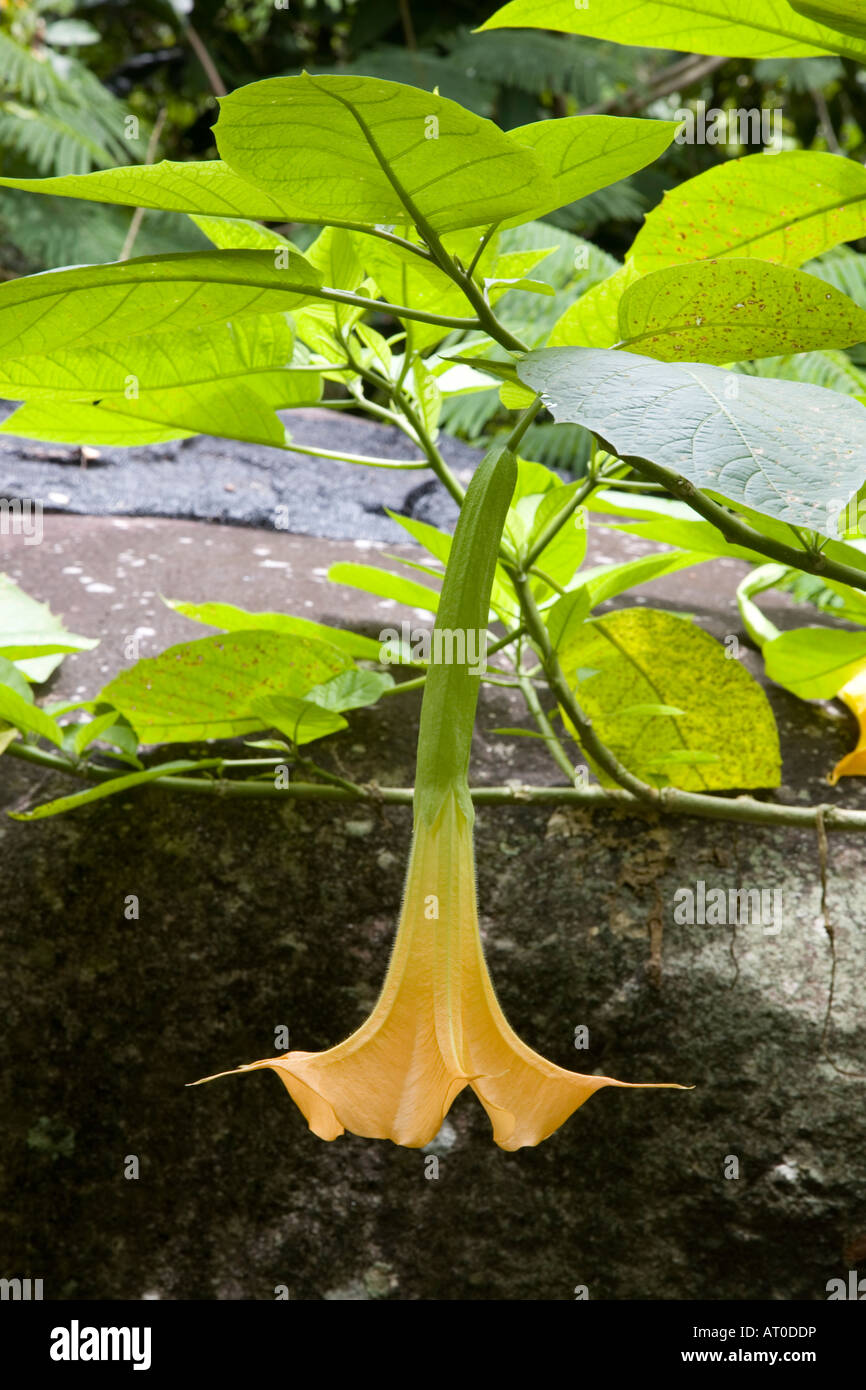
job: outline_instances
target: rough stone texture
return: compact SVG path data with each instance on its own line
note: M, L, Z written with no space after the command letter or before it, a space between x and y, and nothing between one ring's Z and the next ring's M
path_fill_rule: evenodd
M45 510L87 515L125 515L175 517L260 526L320 537L379 540L390 538L394 530L385 508L440 525L455 523L456 507L444 488L428 472L381 469L206 436L129 449L104 447L84 454L79 447L24 440L0 434L0 497L39 500ZM301 409L281 413L295 440L309 446L386 459L423 458L399 430L322 409ZM478 459L478 451L445 436L441 448L448 463L465 482ZM12 407L0 401L0 420Z
M522 806L479 811L477 836L481 919L493 978L510 1021L531 1044L562 1065L631 1079L693 1082L693 1092L601 1092L539 1148L506 1155L491 1144L488 1121L470 1091L459 1098L435 1145L440 1177L425 1179L425 1154L346 1136L329 1146L314 1138L273 1074L236 1077L188 1091L186 1081L273 1052L273 1028L287 1024L296 1048L326 1048L360 1022L377 997L399 908L410 826L406 810L174 797L153 789L44 822L0 822L4 1063L0 1077L0 1244L4 1274L45 1278L45 1297L271 1299L278 1284L304 1299L571 1299L580 1284L596 1299L824 1299L826 1283L866 1256L864 1080L842 1075L820 1056L830 970L814 836L610 813L595 816ZM351 544L189 522L48 516L42 546L0 537L0 566L102 646L64 662L50 694L94 690L122 664L121 638L142 627L143 655L204 631L164 609L156 596L232 599L250 608L280 607L377 632L391 609L324 581L328 563L359 555ZM838 1067L865 1072L863 841L834 838L827 899L839 958L829 1051ZM866 803L858 782L828 790L822 776L852 742L852 721L771 690L784 748L785 799ZM404 785L412 780L418 696L359 713L322 756L359 778ZM673 893L701 878L710 886L782 888L784 930L675 925ZM739 630L731 595L742 566L719 561L646 588L643 600L694 616L718 636ZM503 691L484 700L475 752L476 780L551 776L535 741L496 738L487 731L520 718ZM7 758L0 759L0 805L19 808L69 789L69 782ZM593 559L639 554L639 542L600 531ZM140 921L124 920L124 897L139 895ZM589 1026L590 1050L574 1050L576 1025ZM122 1176L129 1154L141 1158L139 1181ZM776 622L794 621L784 602L767 604ZM739 1179L723 1177L728 1155L739 1158Z

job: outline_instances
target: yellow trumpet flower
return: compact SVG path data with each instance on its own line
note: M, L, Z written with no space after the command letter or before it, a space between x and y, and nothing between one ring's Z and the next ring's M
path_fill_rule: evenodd
M866 774L866 665L838 691L838 696L851 710L858 720L859 738L855 749L844 757L837 763L827 778L830 783L835 784L841 776L861 776Z
M238 1067L237 1072L266 1068L275 1070L317 1136L332 1141L347 1129L358 1136L390 1140L407 1147L422 1147L433 1139L457 1095L469 1084L492 1120L494 1141L506 1151L542 1142L599 1088L651 1085L578 1074L554 1065L528 1047L511 1029L497 1001L484 957L477 918L472 828L456 796L446 799L435 825L417 824L410 860L404 903L393 952L379 1000L369 1018L344 1042L319 1054L298 1051Z
M466 776L480 676L463 663L432 663L426 672L414 797L414 833L402 912L392 956L379 1000L367 1021L343 1043L320 1053L298 1051L241 1066L236 1072L268 1068L276 1071L316 1135L331 1141L348 1129L359 1136L391 1140L406 1147L423 1147L434 1138L457 1095L468 1085L474 1090L492 1121L494 1142L510 1151L544 1140L599 1088L650 1084L576 1074L552 1064L523 1043L509 1026L498 1004L484 958L478 925L472 831L474 812ZM507 446L494 446L477 470L466 493L449 558L437 616L437 626L451 631L486 632L497 551L516 476L515 458Z

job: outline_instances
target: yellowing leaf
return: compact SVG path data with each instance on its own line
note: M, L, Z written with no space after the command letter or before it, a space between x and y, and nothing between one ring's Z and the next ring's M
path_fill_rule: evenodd
M655 784L660 780L686 790L701 791L778 786L780 775L780 750L775 722L764 691L737 660L727 658L723 647L689 619L644 607L614 612L581 625L560 653L560 662L601 739L629 770ZM685 712L676 716L638 712L645 705L664 705ZM593 672L578 680L580 670Z

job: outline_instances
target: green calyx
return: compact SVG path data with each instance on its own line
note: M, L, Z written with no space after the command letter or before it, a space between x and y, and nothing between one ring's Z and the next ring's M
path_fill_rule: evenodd
M466 493L450 553L434 630L420 722L415 789L415 822L435 823L447 795L455 795L470 824L474 814L468 788L468 765L482 668L485 664L486 640L491 591L503 527L518 474L514 452L500 444L490 449L475 472Z

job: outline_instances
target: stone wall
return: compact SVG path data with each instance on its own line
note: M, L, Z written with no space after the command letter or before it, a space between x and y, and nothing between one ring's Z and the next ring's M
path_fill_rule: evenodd
M289 1026L293 1047L314 1050L336 1043L363 1019L378 994L398 913L411 822L407 810L172 796L154 787L53 820L0 823L3 1010L0 1080L0 1274L43 1277L48 1298L270 1299L281 1284L300 1299L570 1299L581 1284L597 1299L824 1299L826 1282L866 1259L864 1081L836 1069L866 1072L864 844L856 837L832 839L827 905L836 934L837 971L828 1060L821 1050L832 957L821 911L817 845L812 835L608 812L596 815L523 806L478 811L479 907L491 971L508 1018L527 1041L559 1064L627 1079L690 1082L693 1091L602 1091L540 1147L507 1155L491 1143L488 1120L470 1091L461 1095L434 1145L439 1178L425 1177L425 1154L346 1136L328 1146L312 1136L274 1074L262 1072L187 1090L187 1081L273 1052L274 1027ZM157 595L288 610L377 632L388 615L379 602L326 583L323 572L334 559L359 558L355 543L184 521L48 515L41 547L0 537L0 567L102 645L65 661L49 693L92 692L123 664L122 636L143 628L143 655L205 632L168 611ZM856 781L830 791L821 779L853 740L848 720L772 690L785 753L783 799L866 804ZM325 752L352 776L405 786L412 778L419 699L414 694L359 713ZM782 890L783 930L675 925L674 892L699 880L723 888L758 886ZM739 629L731 597L741 566L720 561L640 591L648 603L694 614L717 637ZM520 715L499 690L481 704L473 772L476 781L551 776L535 742L489 734ZM15 810L71 789L69 781L5 757L0 762L0 805ZM597 554L626 556L639 544L603 533ZM574 1050L575 1026L589 1027L589 1051ZM140 899L139 921L123 917L128 893ZM124 1178L127 1155L141 1160L138 1181ZM769 609L778 623L793 621L782 602ZM377 532L365 545L393 552Z

